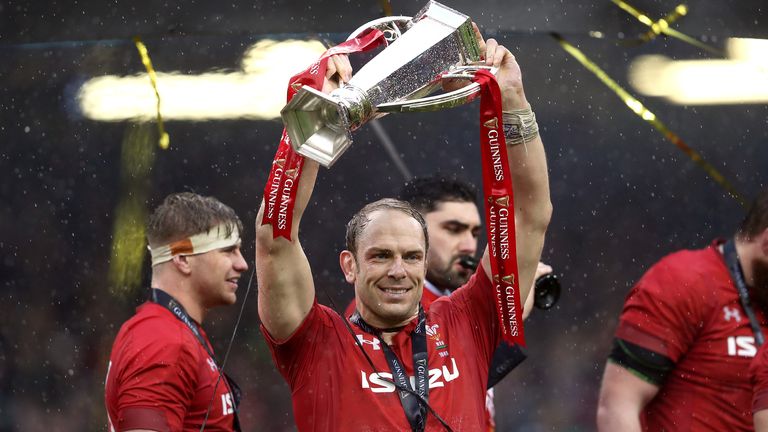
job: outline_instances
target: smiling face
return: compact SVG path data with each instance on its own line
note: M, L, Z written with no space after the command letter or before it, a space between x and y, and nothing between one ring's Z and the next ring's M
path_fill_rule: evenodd
M240 251L240 243L232 246L213 250L205 253L187 256L190 272L190 282L194 295L201 306L207 309L218 306L229 305L236 303L236 292L240 275L247 270L248 266Z
M426 245L422 227L416 220L401 211L386 209L372 212L364 229L357 239L356 255L347 250L341 253L340 262L347 281L355 285L357 308L364 320L374 327L387 328L404 325L417 315L426 269Z
M476 205L472 202L445 201L438 204L435 210L424 215L428 228L430 248L428 255L428 266L427 279L437 287L443 289L454 290L466 283L473 272L459 265L459 261L462 256L475 256L477 249L477 241L481 226L480 216Z

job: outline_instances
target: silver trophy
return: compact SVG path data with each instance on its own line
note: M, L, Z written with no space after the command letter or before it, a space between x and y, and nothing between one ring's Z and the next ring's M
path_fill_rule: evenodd
M393 112L435 111L464 104L479 91L479 85L473 83L451 92L428 96L441 88L441 79L446 78L471 79L476 70L489 67L479 65L481 54L469 17L432 0L414 17L388 17L369 22L350 34L350 39L373 27L384 31L389 45L360 69L349 81L328 95L304 85L280 112L293 148L297 152L318 162L329 168L352 143L351 133L367 122Z

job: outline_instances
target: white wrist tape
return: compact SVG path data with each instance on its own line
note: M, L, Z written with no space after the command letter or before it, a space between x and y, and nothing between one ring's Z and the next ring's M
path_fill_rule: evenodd
M534 139L539 135L538 126L535 114L529 106L528 108L505 111L502 112L502 117L505 136L507 146L512 146L520 144L524 144Z

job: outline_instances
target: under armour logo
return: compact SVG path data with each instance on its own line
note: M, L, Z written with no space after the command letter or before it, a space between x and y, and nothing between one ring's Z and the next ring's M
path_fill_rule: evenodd
M356 336L358 340L361 344L369 344L373 346L373 350L380 350L380 340L376 338L373 338L370 340L365 339L364 335L357 334Z
M724 306L723 308L725 321L730 321L732 317L733 318L737 321L735 322L740 322L741 320L740 311L736 308L735 307L731 308Z
M215 372L217 371L217 367L216 364L213 359L209 358L208 357L207 362L212 371Z

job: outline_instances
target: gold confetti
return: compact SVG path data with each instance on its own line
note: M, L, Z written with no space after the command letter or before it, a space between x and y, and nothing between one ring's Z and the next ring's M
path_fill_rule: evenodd
M382 11L384 16L392 16L393 12L392 11L392 6L390 1L388 0L379 0L380 3L382 7Z
M671 27L675 21L688 13L688 7L684 4L679 5L664 17L654 22L649 16L623 0L610 0L623 10L634 17L643 24L650 27L649 31L641 36L635 41L641 44L648 42L656 38L658 35L663 34L675 38L709 52L718 56L725 57L725 53L723 51L703 43Z
M598 66L584 55L580 50L568 42L560 35L556 33L551 33L562 47L609 88L620 97L629 108L658 131L662 133L665 137L687 155L692 161L698 165L718 184L743 206L747 207L747 201L735 188L715 167L710 164L697 152L685 143L677 134L672 131L638 100L620 86Z
M146 47L137 35L133 39L139 53L142 61L148 73L149 78L157 100L156 108L157 112L157 120L159 140L158 143L161 149L169 149L169 134L165 131L161 111L161 98L157 86L157 76L154 69Z

